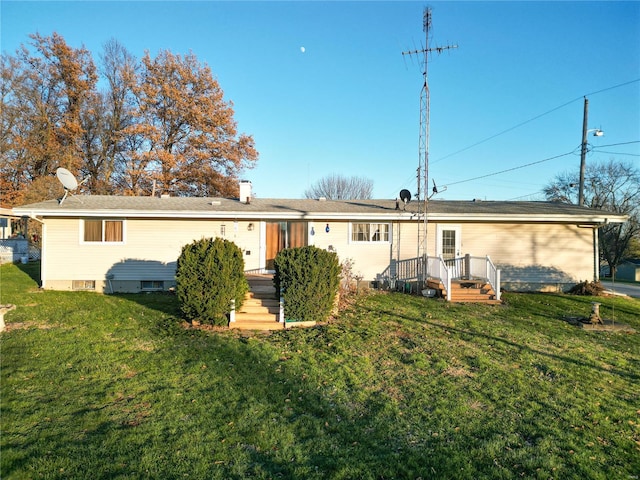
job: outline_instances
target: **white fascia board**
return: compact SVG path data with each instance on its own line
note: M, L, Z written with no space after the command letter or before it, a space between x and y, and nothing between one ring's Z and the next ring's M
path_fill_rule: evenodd
M476 222L491 223L551 223L584 224L591 223L595 224L618 223L624 223L628 218L627 216L614 214L610 215L564 215L542 214L537 215L481 214L447 215L449 214L428 214L428 220L434 222L460 222L472 223Z
M27 216L31 218L66 217L162 218L202 219L291 220L331 220L385 222L400 221L423 221L423 214L407 211L403 211L386 214L327 212L302 212L290 211L286 213L269 211L205 211L201 210L193 211L174 211L162 210L152 211L109 209L97 210L93 209L61 210L55 209L35 211L23 209L16 207L13 212L17 216ZM432 222L451 222L472 223L476 222L495 223L548 223L591 224L624 223L629 216L614 214L609 215L597 214L567 215L541 214L532 215L488 214L450 214L428 213L428 220Z
M388 215L356 214L311 212L268 212L254 211L250 212L232 211L169 211L165 210L151 211L109 209L105 210L45 210L35 211L23 210L17 213L34 218L59 217L87 217L148 218L220 219L271 219L276 220L280 219L303 220L367 220L387 221L409 220L413 217L407 212L403 215L394 214Z

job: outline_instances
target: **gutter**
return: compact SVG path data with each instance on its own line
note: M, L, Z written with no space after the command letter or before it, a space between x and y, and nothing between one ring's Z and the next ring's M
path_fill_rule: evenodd
M374 212L313 212L295 211L291 212L255 211L200 211L157 210L151 211L129 210L113 210L76 210L72 211L46 210L38 212L39 217L91 217L132 218L211 219L254 219L333 220L403 221L420 220L424 218L423 214L407 211L395 212L387 214ZM546 215L542 214L528 215L514 215L460 214L443 214L433 213L428 215L429 221L442 222L527 223L564 223L575 224L589 228L593 225L625 222L628 217L623 215L605 217L598 215ZM23 211L28 217L42 223L36 216L35 211ZM13 212L22 213L19 208Z

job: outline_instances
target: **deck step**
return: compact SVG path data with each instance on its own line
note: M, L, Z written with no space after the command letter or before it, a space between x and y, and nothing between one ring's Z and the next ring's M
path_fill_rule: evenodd
M284 328L284 324L279 323L279 302L275 297L275 289L272 275L247 275L247 280L249 284L249 291L246 295L242 306L235 314L235 322L229 322L229 328L233 329L254 330L276 330Z
M243 320L239 322L238 321L229 323L229 329L250 330L271 331L284 329L284 324L278 323L278 322L259 320Z
M496 299L496 294L492 287L485 280L479 279L472 279L468 280L460 279L456 279L451 281L451 302L460 303L472 303L495 304L501 304L502 302ZM431 279L426 282L428 287L439 291L443 297L446 297L446 288L439 280Z

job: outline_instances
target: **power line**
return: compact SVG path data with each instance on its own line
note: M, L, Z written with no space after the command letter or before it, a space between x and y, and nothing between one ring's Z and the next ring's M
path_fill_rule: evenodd
M573 154L573 151L551 157L541 160L518 166L507 169L500 171L487 174L480 176L467 179L447 184L447 186L450 186L468 182L485 178L509 172L542 163Z
M632 141L619 143L603 145L599 145L598 147L595 148L601 148L615 146L625 145L637 143L640 143L640 140L635 140L637 141Z
M597 94L610 90L624 86L640 81L640 78L632 80L626 82L609 87L583 95L588 97Z
M520 196L507 199L506 201L513 201L528 198L529 198L545 193L541 190L529 194L523 195Z
M612 86L583 95L576 98L543 113L515 125L498 133L497 133L466 147L432 161L432 164L443 160L463 152L516 129L567 106L577 101L581 100L586 96L591 96L634 83L640 82L640 78Z
M566 156L575 154L575 148L573 151L536 161L496 172L490 173L484 175L463 180L447 184L447 186L450 186L468 182L485 178L505 173L524 168L549 161ZM632 144L636 143L640 143L640 140L636 141L623 142L614 144L603 145L602 147L606 147L624 145ZM610 152L604 152L597 150L601 153L612 153ZM628 154L631 155L636 155L634 154ZM523 198L521 197L515 197L518 198Z
M640 157L640 154L627 153L619 152L614 152L601 150L597 149L593 149L592 152L599 153L601 153L613 155L620 155L631 156Z
M518 128L534 121L544 116L562 108L570 104L582 99L582 97L578 97L578 98L550 110L518 124L500 132L477 142L471 145L440 158L431 163L436 163L443 160L468 150L495 138Z

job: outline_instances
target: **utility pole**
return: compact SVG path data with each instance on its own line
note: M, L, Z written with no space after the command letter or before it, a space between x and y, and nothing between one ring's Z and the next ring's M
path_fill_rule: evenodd
M418 258L420 258L425 262L428 254L427 250L428 210L428 184L429 180L428 175L429 161L428 156L430 111L429 113L430 101L430 96L428 84L428 56L431 52L435 52L439 54L446 50L457 48L457 45L449 45L442 47L430 47L431 9L427 6L423 12L423 28L425 35L425 43L424 48L416 50L402 52L402 55L422 55L423 69L423 84L420 96L420 121L419 144L419 157L417 191L417 200L420 201L420 194L421 190L423 195L422 212L421 211L422 222L418 229ZM423 281L422 274L418 273L418 282ZM421 180L424 188L421 189ZM425 269L420 269L421 272Z
M587 147L587 136L588 114L588 100L585 95L584 100L583 127L582 130L581 157L580 167L579 188L579 196L578 203L580 206L584 206L584 190L585 170L585 166Z

